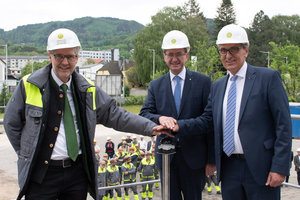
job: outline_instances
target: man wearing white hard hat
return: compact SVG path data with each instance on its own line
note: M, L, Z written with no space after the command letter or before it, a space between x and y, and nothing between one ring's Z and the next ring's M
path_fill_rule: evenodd
M44 67L25 77L21 80L7 105L4 120L4 124L7 135L18 156L18 175L20 191L18 200L25 196L26 200L45 199L81 200L86 199L88 190L94 198L98 198L97 175L97 166L93 142L96 124L100 124L122 131L137 133L149 136L161 134L152 130L157 124L117 107L115 100L108 95L92 82L74 71L81 47L78 37L73 31L66 29L58 29L49 34L47 47L50 63Z
M294 158L295 170L297 173L298 186L299 184L300 186L300 148L297 149L297 154Z
M110 137L107 137L107 141L105 145L105 153L107 153L109 157L109 158L113 158L113 157L115 153L115 149L114 151L115 146L113 142L112 142Z
M210 124L213 117L215 141L215 153L218 176L218 181L221 181L222 194L223 200L271 200L280 199L280 185L285 180L285 176L289 175L289 169L292 135L292 130L288 99L284 88L281 81L281 76L278 71L262 67L256 67L252 66L246 62L249 50L249 43L246 31L240 26L231 24L226 26L221 29L218 35L217 43L223 66L229 72L227 76L220 79L212 84L211 91L207 106L203 115L194 120L194 126L190 126L203 133ZM178 121L179 131L182 125Z
M203 113L206 106L211 84L211 79L207 76L197 72L191 71L184 66L189 57L190 44L186 35L182 31L174 30L167 33L164 37L162 43L162 47L164 59L169 69L169 73L166 74L157 79L152 81L148 90L148 96L141 110L140 115L152 120L155 123L173 128L178 120L185 120L198 117ZM175 200L182 200L182 194L185 200L197 200L202 198L202 190L205 186L206 172L206 167L210 171L215 172L215 167L213 137L208 137L204 132L201 136L193 137L198 133L189 128L190 123L186 123L178 133L172 143L176 146L176 154L171 155L170 160L170 199ZM156 165L162 170L162 154L155 154ZM160 136L156 138L155 152L157 153L157 149L161 140L165 136Z

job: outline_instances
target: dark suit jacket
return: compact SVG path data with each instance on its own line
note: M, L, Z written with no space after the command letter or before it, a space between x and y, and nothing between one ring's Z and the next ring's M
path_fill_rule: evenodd
M171 86L170 74L168 73L155 80L151 81L147 98L139 114L149 119L158 124L158 118L161 116L167 116L172 117L178 120L181 119L186 119L195 118L201 115L204 111L209 93L211 84L211 79L207 76L187 69L180 108L179 115L177 113ZM214 164L214 147L213 136L208 138L206 134L195 133L195 130L188 130L188 128L178 133L173 141L175 145L179 137L181 150L187 164L193 169L198 169L206 166L207 163ZM161 168L162 162L161 154L156 154L156 165ZM169 136L163 135L156 137L156 152L162 138ZM171 157L172 160L173 155Z
M295 170L296 172L300 172L299 166L300 167L299 155L296 155L294 158Z
M289 175L289 169L292 135L292 129L288 98L281 82L281 77L279 72L271 69L260 67L254 67L248 64L240 111L238 130L246 161L254 178L259 185L265 185L269 172L275 172L280 174ZM223 127L222 123L223 101L229 75L213 83L211 88L211 92L205 114L193 122L194 126L190 125L199 130L205 130L206 122L212 115L213 119L215 138L215 152L218 175L222 174L221 167L221 157L223 153ZM217 177L220 181L220 176Z
M152 141L150 141L152 140L148 141L147 146L147 151L149 151L152 147ZM154 143L156 143L155 139L153 142Z

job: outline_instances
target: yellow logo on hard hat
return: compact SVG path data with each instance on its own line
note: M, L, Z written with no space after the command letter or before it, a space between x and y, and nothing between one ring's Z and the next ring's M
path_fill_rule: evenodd
M65 36L62 34L58 34L58 38L61 39Z
M176 43L176 39L172 39L171 41L174 45Z
M227 37L230 38L232 37L232 33L228 32L230 33L227 33Z

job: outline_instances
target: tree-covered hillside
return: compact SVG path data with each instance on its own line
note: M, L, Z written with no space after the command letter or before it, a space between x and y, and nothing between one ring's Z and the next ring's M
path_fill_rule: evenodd
M88 17L80 18L68 21L58 21L36 24L20 26L10 31L6 31L0 30L0 41L2 40L6 43L11 44L8 46L15 45L22 45L46 49L47 39L50 33L55 30L59 28L67 28L73 30L78 36L82 46L86 50L94 50L118 47L122 44L121 46L128 51L133 48L134 35L141 30L144 26L136 21L120 20L122 19L104 17L96 18Z

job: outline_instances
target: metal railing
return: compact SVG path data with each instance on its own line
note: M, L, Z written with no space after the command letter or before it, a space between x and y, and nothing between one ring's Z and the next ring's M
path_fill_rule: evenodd
M125 184L110 186L102 187L98 187L98 189L99 191L104 190L110 190L114 189L125 188L129 187L142 185L149 184L159 183L161 181L160 179L156 179L156 180L147 181L137 182L133 183Z

